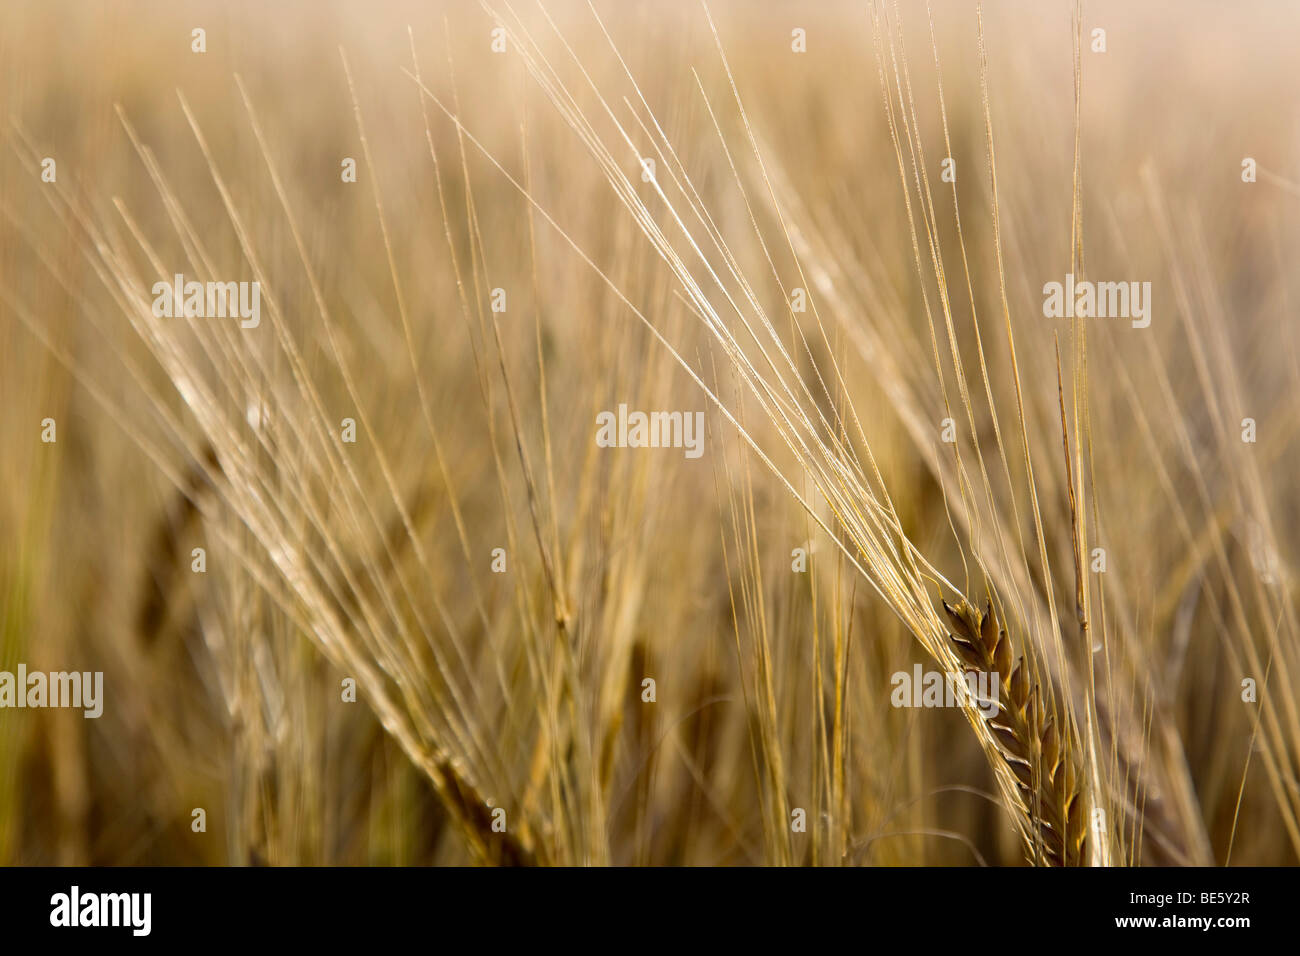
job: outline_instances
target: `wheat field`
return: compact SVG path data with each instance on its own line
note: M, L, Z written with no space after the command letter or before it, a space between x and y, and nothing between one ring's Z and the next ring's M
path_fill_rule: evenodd
M17 0L0 6L0 546L0 863L127 865L1294 865L1300 856L1300 631L1296 599L1300 386L1291 255L1300 256L1300 79L1286 44L1300 13L1289 4L707 0L330 2Z

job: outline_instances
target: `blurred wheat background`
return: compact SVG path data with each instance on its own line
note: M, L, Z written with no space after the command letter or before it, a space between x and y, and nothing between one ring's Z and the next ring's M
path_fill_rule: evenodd
M1291 3L757 2L244 2L21 0L0 6L0 410L0 667L104 672L104 716L57 709L0 711L0 863L128 864L980 865L1053 862L1052 845L1087 837L1073 862L1294 864L1300 851L1300 625L1295 618L1299 367L1293 314L1300 200L1300 80L1289 45L1300 11ZM967 708L895 708L890 675L917 665L959 672L962 624L942 612L962 599L997 614L1035 698L1018 744ZM1043 318L1043 285L1067 275L1152 283L1151 324ZM619 407L707 412L705 454L596 447L595 416ZM152 316L150 286L173 275L262 284L262 323Z

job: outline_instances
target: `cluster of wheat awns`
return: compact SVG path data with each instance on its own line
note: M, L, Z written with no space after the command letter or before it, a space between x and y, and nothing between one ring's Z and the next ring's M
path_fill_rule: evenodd
M273 142L243 81L237 90L276 202L292 263L267 251L185 96L179 104L236 238L238 261L262 287L263 323L255 347L231 324L154 317L147 289L176 271L120 199L113 220L65 185L48 193L56 215L84 239L89 266L184 403L193 425L174 412L163 387L125 349L120 357L156 419L139 430L113 394L80 377L284 617L357 685L385 729L428 778L477 859L501 863L608 862L602 834L619 807L610 755L628 717L626 675L638 672L636 641L619 640L593 669L590 629L616 628L627 609L604 605L594 625L580 618L573 596L577 560L561 540L541 321L535 338L541 441L526 439L526 395L487 303L492 285L470 170L472 157L494 169L494 188L516 191L527 211L527 231L550 230L586 265L709 402L716 422L784 492L944 673L978 670L995 676L1000 706L989 718L967 697L963 711L1030 862L1054 866L1210 859L1177 741L1151 717L1152 694L1134 674L1133 619L1086 569L1097 513L1089 400L1088 329L1077 321L1049 359L1019 352L1003 255L993 117L981 18L979 90L999 308L981 311L954 184L935 183L920 113L937 110L944 156L953 152L932 20L934 102L916 92L898 11L871 6L872 47L919 291L918 305L905 308L865 280L754 129L708 6L701 6L731 101L718 104L697 75L695 86L742 204L744 228L723 228L595 8L589 12L631 94L618 101L601 86L545 9L536 21L484 4L516 57L674 281L677 303L697 321L711 352L693 356L602 260L572 236L530 183L475 135L474 121L422 71L414 34L404 81L418 100L457 302L452 304L474 345L473 372L487 407L505 407L506 435L491 414L484 442L504 501L523 499L527 525L507 524L507 552L536 551L542 585L517 587L494 609L475 575L449 578L421 531L425 504L409 493L411 469L373 441L362 460L338 441L336 396L345 396L363 436L379 432L342 318L325 291ZM886 396L922 465L941 490L966 577L956 584L910 535L854 403L841 356L845 345ZM368 179L417 412L442 488L454 485L445 423L417 351L425 315L401 269L377 175ZM770 860L792 861L770 647L758 626L747 693L770 794L762 825ZM1295 667L1293 610L1265 591L1244 597L1215 538L1228 595L1213 607L1233 655L1265 674L1246 599L1278 612L1277 668ZM157 193L190 275L217 276L227 261L187 213L184 199L122 110L120 122ZM1300 797L1289 791L1298 725L1294 702L1263 712L1264 761L1292 841L1300 847ZM844 756L845 643L837 633L826 803L832 819L848 804ZM755 541L738 542L744 587L728 596L737 618L763 621ZM1055 367L1053 429L1034 428L1025 391ZM1084 274L1080 150L1076 131L1071 270ZM483 561L452 492L446 495L456 550L470 567ZM70 368L78 363L20 301L8 306ZM375 164L347 56L343 60L364 167ZM306 311L321 335L311 354L294 331ZM1066 529L1070 566L1054 560L1053 524ZM434 132L435 122L451 123L456 147L450 154ZM754 519L734 499L732 521L752 532ZM850 839L840 831L830 859L850 858ZM20 136L22 161L37 165L41 151ZM937 420L953 421L959 439L940 442ZM1082 94L1076 12L1075 105ZM232 684L231 713L251 705ZM494 807L509 809L509 827L494 827ZM290 291L282 276L290 264L303 275ZM469 602L469 621L449 604L454 596ZM146 605L143 630L162 612ZM790 306L797 287L809 311Z

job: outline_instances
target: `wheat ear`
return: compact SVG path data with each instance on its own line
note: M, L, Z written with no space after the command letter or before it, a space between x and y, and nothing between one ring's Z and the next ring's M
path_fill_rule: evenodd
M963 599L955 608L943 601L943 607L954 629L948 640L962 662L970 668L998 678L997 710L993 717L984 717L1006 765L1014 776L1034 827L1026 834L1031 861L1057 866L1077 866L1086 863L1086 802L1081 791L1077 744L1068 724L1063 734L1054 715L1047 715L1038 685L1032 681L1023 656L1013 662L1012 644L1005 630L999 627L990 601L983 613Z

